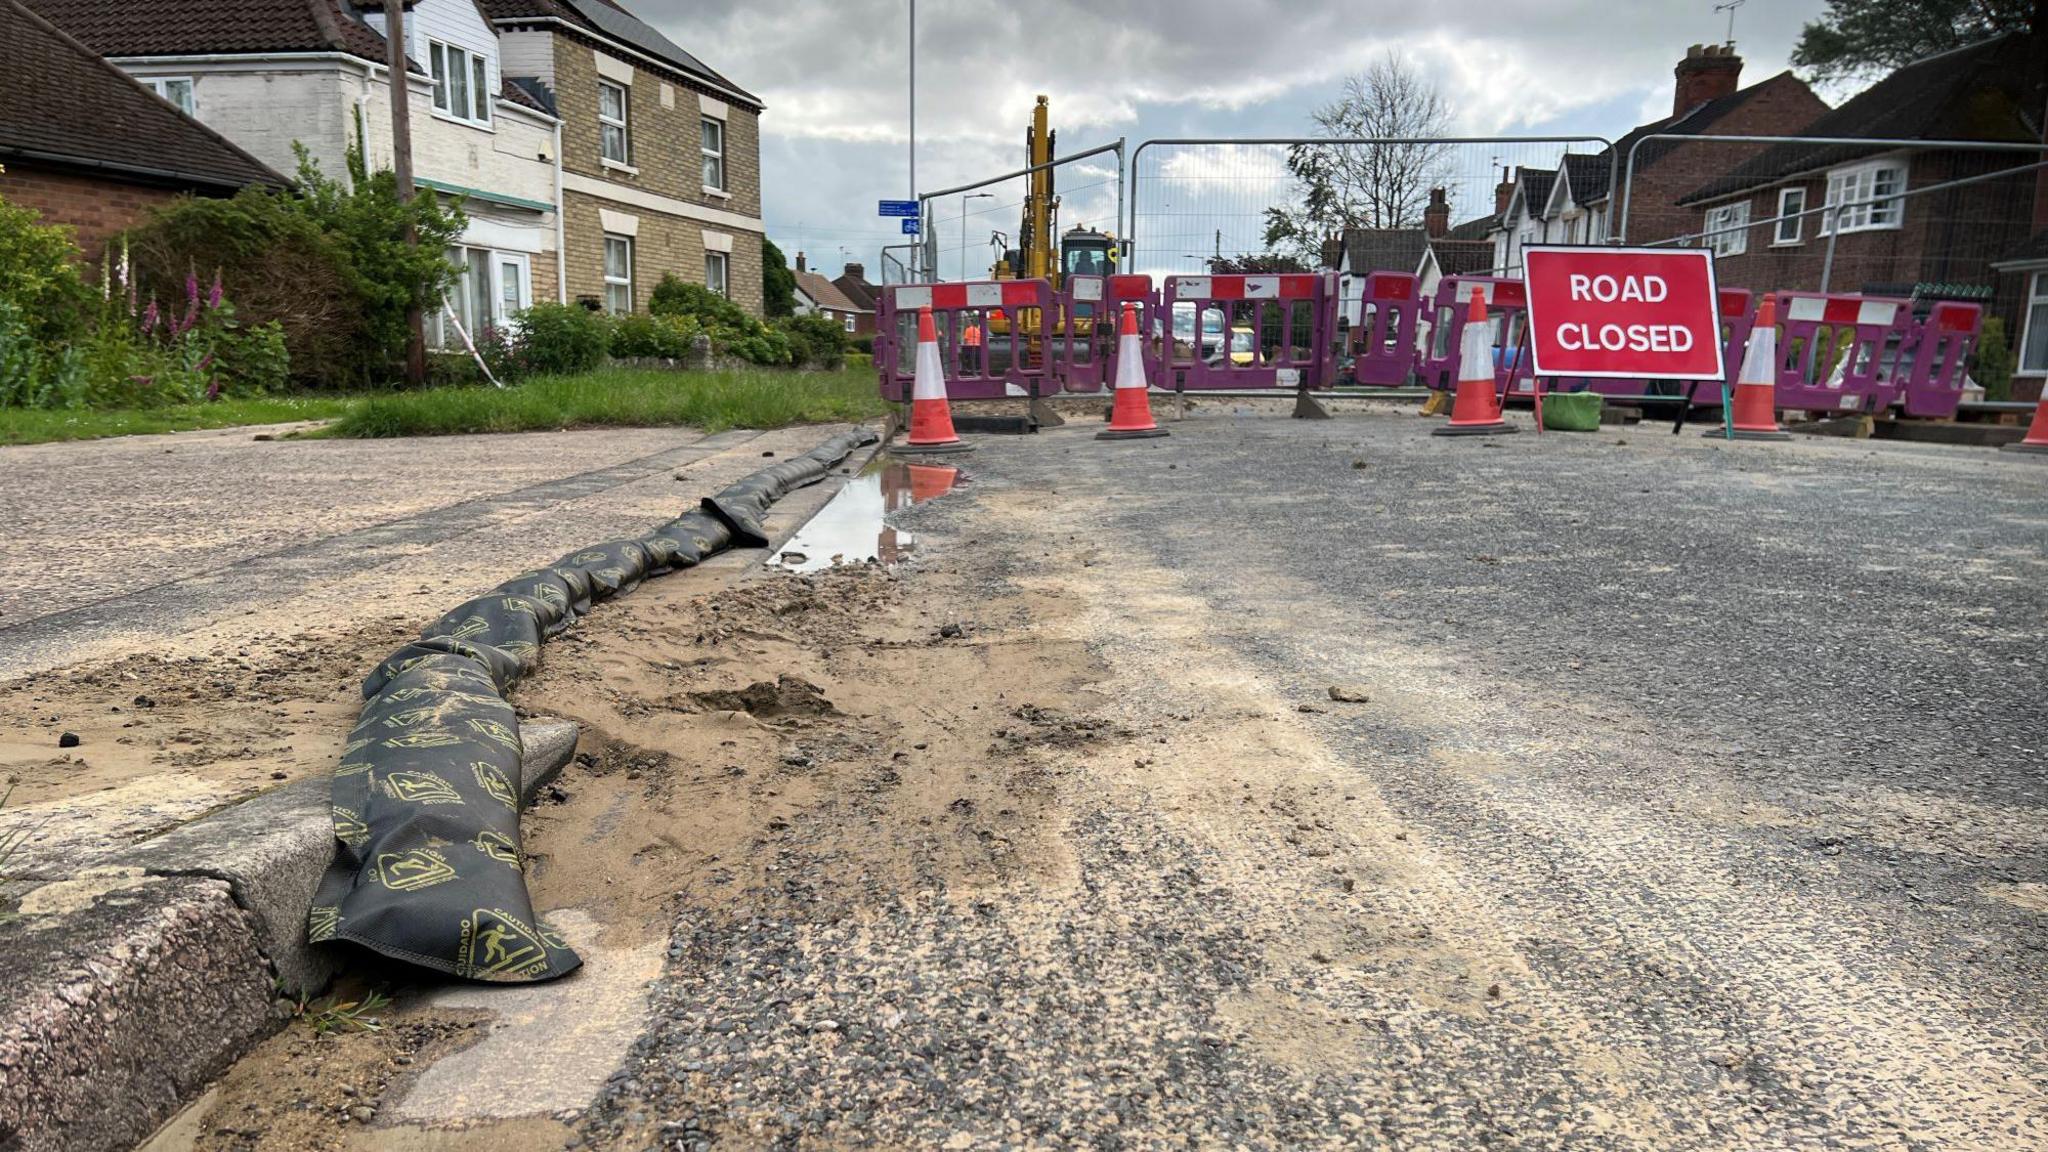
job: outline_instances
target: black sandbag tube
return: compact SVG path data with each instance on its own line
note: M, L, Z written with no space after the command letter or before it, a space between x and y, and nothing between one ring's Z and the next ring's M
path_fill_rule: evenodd
M601 543L513 579L451 611L374 668L362 686L366 701L332 781L336 853L316 892L307 922L310 942L349 941L384 955L466 979L502 982L543 981L569 973L581 959L535 917L524 878L519 816L521 750L517 719L505 692L537 664L540 646L604 599L631 590L646 578L689 567L731 546L765 547L760 519L770 505L791 490L820 480L855 448L875 442L874 432L860 430L838 435L805 454L748 476L645 537Z

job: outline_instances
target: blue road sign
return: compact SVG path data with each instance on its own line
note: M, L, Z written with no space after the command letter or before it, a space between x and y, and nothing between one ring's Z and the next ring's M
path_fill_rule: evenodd
M913 200L880 200L878 207L878 215L884 217L903 217L914 218L920 215L918 202Z
M920 219L914 218L905 218L901 220L901 232L905 235L918 235L920 231Z

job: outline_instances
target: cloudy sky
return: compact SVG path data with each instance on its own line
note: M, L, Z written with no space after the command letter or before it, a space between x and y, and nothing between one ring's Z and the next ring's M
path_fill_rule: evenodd
M1127 2L925 0L917 5L917 181L925 190L950 186L1024 166L1023 137L1035 93L1048 94L1062 155L1119 138L1287 136L1306 134L1310 109L1333 98L1345 75L1391 50L1438 84L1461 134L1616 136L1670 112L1673 66L1690 43L1722 41L1728 21L1711 0L1528 0L1452 3L1417 0L1138 0ZM770 235L792 257L799 248L830 275L848 258L875 268L881 245L901 242L895 222L875 218L876 200L909 195L907 144L907 0L626 0L637 13L768 104L762 123L764 211ZM1272 154L1236 149L1148 149L1137 193L1139 249L1177 258L1224 227L1226 250L1253 246L1261 202L1285 191ZM1823 0L1748 0L1736 14L1735 35L1748 85L1781 71L1802 24L1819 16ZM941 270L953 277L965 261L986 266L990 231L1015 232L1020 186L967 205L968 240L963 249L958 198L940 210ZM1491 164L1552 162L1559 145L1460 148L1453 159L1458 218L1484 211ZM1112 227L1114 157L1061 174L1062 226Z

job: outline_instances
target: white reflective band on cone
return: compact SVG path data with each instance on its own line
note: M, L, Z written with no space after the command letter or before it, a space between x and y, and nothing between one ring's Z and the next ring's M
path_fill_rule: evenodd
M1774 367L1776 359L1776 329L1772 326L1760 326L1753 329L1745 354L1738 380L1739 384L1774 384Z
M1148 387L1142 363L1142 349L1139 336L1135 333L1119 336L1118 367L1115 385L1117 389L1133 388L1144 389Z
M1491 351L1491 335L1487 323L1468 321L1464 327L1461 340L1460 368L1459 381L1492 380L1495 374Z
M943 400L946 395L939 348L936 342L920 342L918 348L912 400Z

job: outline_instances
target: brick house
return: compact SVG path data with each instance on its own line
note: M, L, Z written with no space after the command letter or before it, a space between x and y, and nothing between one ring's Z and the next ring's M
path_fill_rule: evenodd
M842 275L833 279L832 283L854 304L871 312L877 311L879 291L878 287L866 279L864 263L848 262L843 265Z
M360 143L372 168L391 167L391 94L382 6L357 7L340 0L124 0L26 0L49 19L220 134L276 170L295 173L299 146L330 176L346 179L346 152ZM534 300L556 298L560 280L556 188L557 122L538 95L505 78L498 36L474 0L411 0L406 21L408 73L405 79L416 184L462 198L468 225L446 255L462 271L442 310L427 319L428 342L436 347L459 347L456 323L472 333L507 321Z
M610 0L479 0L500 37L506 73L544 97L561 122L560 174L566 297L616 311L643 310L655 285L668 273L723 293L757 316L762 310L762 239L758 118L764 106L749 93Z
M0 58L9 62L7 82L0 84L0 199L38 211L45 223L71 225L84 258L98 258L109 238L133 226L148 209L180 195L227 196L250 184L282 186L284 177L101 59L96 53L16 0L0 0Z
M1500 204L1501 226L1493 233L1495 266L1515 272L1524 244L1596 243L1620 230L1626 209L1626 243L1643 244L1698 231L1699 214L1679 201L1705 181L1762 152L1767 144L1699 143L1683 139L1647 139L1652 136L1793 135L1828 112L1828 106L1791 72L1782 72L1747 88L1739 86L1744 60L1726 45L1692 45L1674 68L1672 115L1637 127L1599 153L1566 153L1556 169L1517 169L1506 200Z
M2030 154L1869 145L1825 145L1789 142L1772 146L1679 197L1695 231L1727 230L1710 238L1721 282L1758 291L1820 288L1831 226L1823 216L1761 223L1791 213L1882 196L2034 162ZM2007 320L2009 333L2019 331L2021 277L2000 275L1993 269L2033 234L2035 175L2032 171L1961 188L1845 209L1836 231L1831 291L1984 301ZM1797 133L1804 136L2040 142L2045 87L2037 42L2014 33L1923 59L1895 72Z
M796 308L799 313L822 315L838 323L849 336L872 335L876 329L873 304L863 305L850 297L836 282L809 268L805 254L799 251L795 260Z

